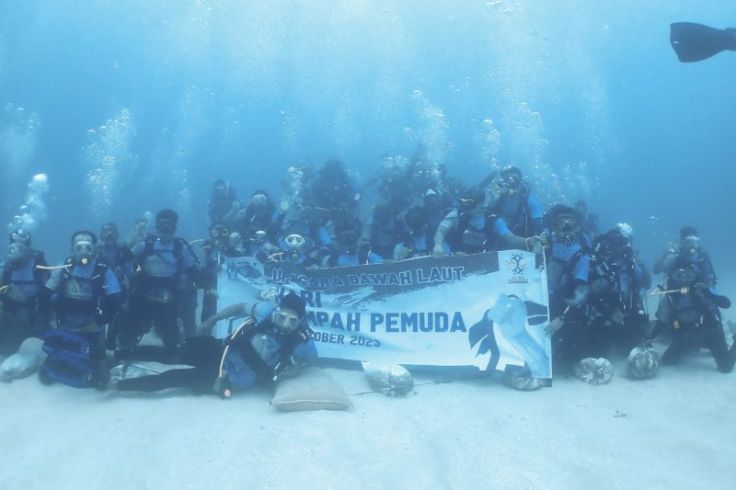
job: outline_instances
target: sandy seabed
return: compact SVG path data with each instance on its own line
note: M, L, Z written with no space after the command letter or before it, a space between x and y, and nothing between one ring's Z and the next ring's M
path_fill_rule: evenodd
M343 412L317 411L280 414L269 405L271 393L265 389L239 394L226 401L211 395L195 396L176 389L152 395L78 390L64 386L41 386L36 376L0 385L0 490L131 489L456 489L733 489L736 484L736 373L720 374L707 350L685 359L678 367L664 367L656 378L643 381L627 380L623 362L614 363L617 373L609 385L591 386L574 379L556 379L553 387L531 392L517 392L492 379L418 373L414 390L404 398L391 398L371 392L362 371L333 368L324 369L352 396L353 409ZM736 300L736 274L721 278L721 290ZM736 321L736 306L723 312L726 320Z
M269 404L271 394L266 390L240 394L226 401L210 395L196 396L175 390L148 395L80 390L58 385L43 387L35 376L0 386L2 456L0 460L0 489L295 489L474 489L478 488L539 489L617 488L708 489L734 488L736 467L736 374L721 375L705 350L676 367L662 369L656 379L633 382L622 376L624 365L616 364L617 374L609 385L591 386L573 379L556 380L553 387L533 392L516 392L493 380L417 375L413 392L403 398L390 398L370 391L361 371L330 368L324 370L344 387L355 405L350 411L278 413Z

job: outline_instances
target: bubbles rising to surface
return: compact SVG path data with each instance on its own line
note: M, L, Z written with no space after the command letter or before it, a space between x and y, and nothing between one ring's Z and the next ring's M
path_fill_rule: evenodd
M425 161L435 169L445 164L450 147L447 133L449 128L449 124L442 109L437 106L432 104L422 91L417 89L413 91L411 97L419 123L419 127L416 133L418 136L418 143L423 147Z
M24 203L19 206L17 214L11 220L7 227L8 231L21 230L29 233L35 230L40 222L46 218L47 214L47 209L45 201L45 197L50 188L47 174L41 173L33 176L27 187L27 191Z
M136 133L130 110L124 107L114 118L108 120L97 128L88 130L86 135L88 142L81 150L83 164L87 167L86 180L86 187L93 204L92 209L98 218L106 218L119 198L121 188L132 175L138 165L138 158L131 148Z

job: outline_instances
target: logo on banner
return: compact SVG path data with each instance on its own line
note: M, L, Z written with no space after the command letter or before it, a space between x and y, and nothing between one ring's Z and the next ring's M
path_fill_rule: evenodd
M507 263L507 264L511 272L511 278L509 279L509 283L528 283L527 270L528 264L524 256L520 254L512 254Z

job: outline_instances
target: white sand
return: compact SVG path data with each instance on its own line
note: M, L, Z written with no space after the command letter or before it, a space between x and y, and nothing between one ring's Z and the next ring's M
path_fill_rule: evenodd
M534 392L516 392L489 380L462 379L436 385L428 376L417 376L415 392L400 400L377 394L353 396L354 408L348 412L277 413L269 405L270 395L265 390L243 394L225 402L214 396L194 396L173 390L152 396L78 390L63 386L43 387L35 377L0 386L2 456L0 460L0 489L172 489L287 488L350 489L375 488L421 489L450 488L569 489L586 488L711 489L733 488L736 471L736 374L719 374L705 352L674 368L664 369L655 380L634 382L617 375L610 385L593 387L574 380L558 380L553 387ZM326 370L351 394L370 390L361 372L331 368Z

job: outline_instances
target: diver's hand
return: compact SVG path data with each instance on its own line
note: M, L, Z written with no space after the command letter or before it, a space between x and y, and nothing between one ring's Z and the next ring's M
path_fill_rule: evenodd
M564 319L560 316L559 316L549 322L544 328L545 333L551 338L555 333L561 329L564 324Z
M544 249L547 245L546 239L543 238L543 236L532 236L525 239L525 246L527 250L536 253L534 254L539 254L543 253Z
M412 251L412 249L403 245L398 245L395 251L395 260L403 260L407 258L411 255Z
M587 299L589 290L587 286L579 285L574 290L572 298L567 299L566 301L569 305L576 306L580 306L584 304Z
M494 201L495 202L499 200L502 196L504 193L504 189L501 185L499 181L496 180L491 183L490 188L490 194Z

